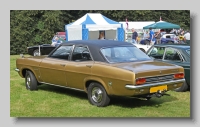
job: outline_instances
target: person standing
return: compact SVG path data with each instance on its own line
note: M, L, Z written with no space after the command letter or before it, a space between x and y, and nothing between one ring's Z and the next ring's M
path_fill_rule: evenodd
M55 37L52 41L52 42L51 46L55 46L57 43L59 38L56 36Z
M158 31L155 36L156 40L156 44L160 44L161 42L160 37L161 39L161 36L160 31Z
M148 31L145 31L143 37L143 39L148 39L149 35Z
M98 37L99 40L104 40L105 38L104 32L102 30L99 35L99 39Z
M184 34L184 41L187 43L185 44L190 44L190 32L188 30L188 32Z
M133 43L137 43L138 37L138 33L134 30L136 29L132 28L132 39Z
M153 32L151 27L149 28L150 32L149 30L149 35L150 45L154 45L155 41L154 32Z

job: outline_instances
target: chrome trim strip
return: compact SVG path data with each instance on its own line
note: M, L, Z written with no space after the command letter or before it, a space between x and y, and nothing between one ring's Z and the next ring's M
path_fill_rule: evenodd
M17 67L15 70L16 72L20 72L20 71Z
M44 82L40 82L40 83L53 86L60 87L64 88L71 89L78 91L85 92L84 90L74 88L65 86L57 85Z
M185 79L181 79L177 80L164 82L162 82L150 84L141 85L137 86L131 85L126 85L125 88L135 90L135 89L148 88L161 85L167 85L172 84L181 83L185 82Z

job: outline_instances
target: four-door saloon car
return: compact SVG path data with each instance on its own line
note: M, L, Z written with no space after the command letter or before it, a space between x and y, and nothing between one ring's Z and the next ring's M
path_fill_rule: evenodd
M160 44L158 45L154 45L147 51L147 55L154 58L156 60L178 65L183 67L185 71L185 77L186 81L182 87L176 89L177 92L183 92L189 90L190 86L190 46L185 44Z
M78 40L74 41L70 41L62 43L52 51L49 55L24 57L18 58L16 61L16 70L21 77L25 79L26 88L29 90L38 90L38 84L46 84L69 88L83 91L87 93L89 102L93 105L101 107L109 105L111 95L112 96L139 97L149 99L152 97L160 97L166 94L167 91L181 87L185 81L184 76L184 71L183 67L166 63L155 61L139 49L130 43L111 40Z

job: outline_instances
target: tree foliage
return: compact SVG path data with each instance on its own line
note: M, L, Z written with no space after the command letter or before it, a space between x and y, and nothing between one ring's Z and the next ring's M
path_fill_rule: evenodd
M27 47L40 44L50 44L53 36L56 32L61 31L65 31L65 25L77 20L87 13L100 13L109 18L118 22L123 21L127 18L129 22L130 21L155 21L155 22L159 21L161 15L163 21L165 21L173 23L178 24L185 29L189 29L190 25L190 10L11 10L10 13L10 54L14 54L27 53Z

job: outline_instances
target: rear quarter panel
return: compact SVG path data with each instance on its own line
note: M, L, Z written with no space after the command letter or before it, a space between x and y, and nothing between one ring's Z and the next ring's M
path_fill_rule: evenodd
M125 87L126 84L134 84L135 79L134 76L135 74L131 71L115 67L111 66L110 65L106 63L96 62L92 68L92 75L86 80L95 80L101 83L104 87L110 96L111 95L127 95L131 93L127 93L127 89ZM130 92L132 92L131 90Z

